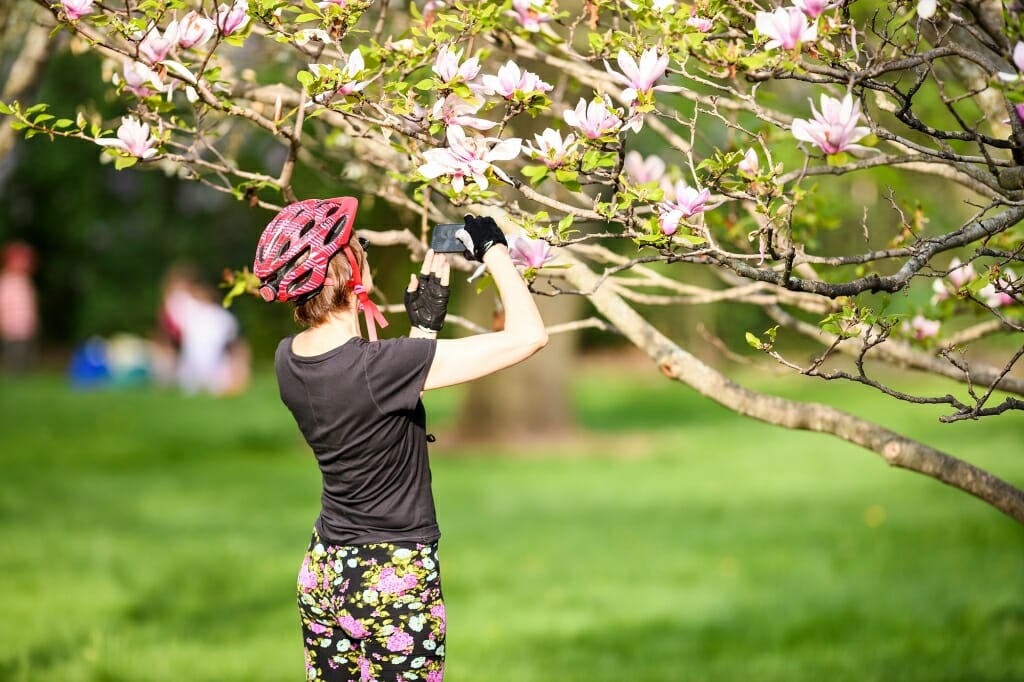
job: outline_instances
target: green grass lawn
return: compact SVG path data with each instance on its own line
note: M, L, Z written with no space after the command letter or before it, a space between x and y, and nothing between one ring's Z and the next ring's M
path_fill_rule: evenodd
M428 395L428 408L441 439L433 448L434 485L444 537L441 546L449 617L448 676L454 682L729 680L755 681L845 680L1005 682L1024 679L1024 527L969 496L918 475L890 469L876 456L825 436L790 433L737 417L647 369L626 373L588 372L577 380L576 402L585 433L577 441L517 450L453 448L443 438L458 392ZM302 679L301 649L293 593L298 566L318 507L319 476L269 378L263 376L246 396L222 400L145 390L73 393L57 377L2 383L0 511L0 681L281 681ZM941 426L936 412L902 407L856 388L817 384L835 402L970 460L1024 487L1024 419L1013 415L982 422ZM797 386L764 384L780 394L796 395Z

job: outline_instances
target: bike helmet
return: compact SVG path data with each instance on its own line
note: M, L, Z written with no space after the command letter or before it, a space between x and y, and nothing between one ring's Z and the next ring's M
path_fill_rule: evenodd
M354 221L359 202L351 196L331 199L311 199L293 203L285 207L271 220L260 237L252 270L260 282L259 294L266 301L293 301L300 304L315 296L325 284L329 260L342 250L349 262L352 275L346 286L351 285L359 300L359 309L364 313L369 340L376 340L375 323L383 328L388 325L377 307L370 299L362 283L359 264L349 244L354 232Z

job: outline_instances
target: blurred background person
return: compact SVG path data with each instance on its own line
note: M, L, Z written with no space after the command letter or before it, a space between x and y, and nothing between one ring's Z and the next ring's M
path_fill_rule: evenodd
M31 278L36 262L35 252L28 244L16 241L8 243L3 250L0 278L0 339L2 343L2 359L4 371L11 374L18 374L30 371L35 363L35 340L38 328L36 290Z
M238 323L234 316L219 303L211 290L198 282L187 267L170 272L165 285L165 292L159 319L162 342L162 367L159 371L166 374L168 360L172 363L174 377L179 387L187 393L205 392L215 395L237 394L247 386L249 377L249 352L247 343L241 337Z

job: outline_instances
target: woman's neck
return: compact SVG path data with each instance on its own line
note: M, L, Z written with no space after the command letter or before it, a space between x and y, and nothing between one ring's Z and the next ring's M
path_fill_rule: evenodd
M352 338L361 336L357 312L353 310L347 310L332 314L325 322L300 332L293 338L292 349L297 355L314 356L327 352L347 342Z

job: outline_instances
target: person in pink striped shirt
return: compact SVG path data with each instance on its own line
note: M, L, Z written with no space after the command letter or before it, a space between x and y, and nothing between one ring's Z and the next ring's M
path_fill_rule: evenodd
M31 246L22 242L11 242L4 246L0 274L0 342L2 346L2 358L4 371L8 373L24 373L30 370L34 362L38 318L35 286L31 278L36 262L35 253Z

